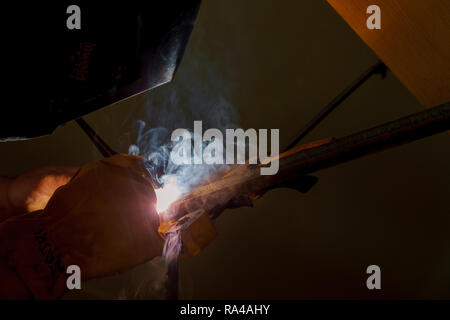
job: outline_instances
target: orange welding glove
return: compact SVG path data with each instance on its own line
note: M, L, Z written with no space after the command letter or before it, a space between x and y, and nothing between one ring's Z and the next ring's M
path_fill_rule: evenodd
M16 272L35 298L60 298L66 291L67 267L71 265L80 266L82 280L112 275L131 268L162 254L163 240L158 233L159 218L155 208L156 200L151 178L147 174L144 159L136 156L124 155L117 155L84 166L75 175L68 184L58 188L44 209L11 218L0 224L0 256L7 260L8 266Z

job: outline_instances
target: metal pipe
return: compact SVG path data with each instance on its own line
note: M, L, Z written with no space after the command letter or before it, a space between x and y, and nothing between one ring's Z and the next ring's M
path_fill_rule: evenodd
M212 217L216 217L227 208L245 205L245 196L259 194L270 188L300 181L304 176L335 165L353 160L363 156L421 139L450 129L450 103L447 104L430 109L341 138L314 148L304 150L279 159L279 172L275 175L264 176L260 174L260 167L253 165L249 165L239 170L238 174L232 174L227 177L197 188L171 205L167 212L168 217L179 218L190 212L202 209L209 213Z

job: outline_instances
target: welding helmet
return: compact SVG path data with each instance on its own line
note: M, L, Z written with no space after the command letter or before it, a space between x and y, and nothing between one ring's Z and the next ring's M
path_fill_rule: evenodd
M171 80L179 64L195 21L201 0L176 1L172 0L132 0L117 2L78 0L62 0L57 2L49 1L31 1L2 4L2 78L2 100L0 122L0 141L30 138L50 134L57 126L118 101L167 82Z

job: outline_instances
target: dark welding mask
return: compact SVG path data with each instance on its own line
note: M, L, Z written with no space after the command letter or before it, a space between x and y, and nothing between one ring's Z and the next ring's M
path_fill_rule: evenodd
M50 134L57 126L115 102L170 81L176 72L194 24L201 0L174 1L170 0L132 0L116 2L84 0L57 1L16 1L12 4L2 4L2 50L2 100L0 118L0 140L25 139Z

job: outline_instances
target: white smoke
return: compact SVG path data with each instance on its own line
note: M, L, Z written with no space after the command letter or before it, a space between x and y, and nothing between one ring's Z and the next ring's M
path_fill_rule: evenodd
M194 187L203 181L207 181L210 176L226 165L175 165L170 158L170 153L176 142L172 142L170 138L172 131L177 128L184 128L192 130L192 126L195 120L202 120L206 127L219 128L224 134L226 129L236 127L238 122L236 110L230 102L232 92L230 82L226 80L207 56L198 49L200 43L192 43L192 39L174 81L169 84L150 93L146 102L146 119L135 120L136 136L136 141L128 146L128 153L142 156L150 161L148 169L154 180L163 186L166 181L175 179L182 193L188 192ZM172 246L173 242L165 242L164 257L155 264L155 260L146 264L149 272L156 270L159 275L156 280L151 274L148 279L142 277L141 284L136 285L131 282L119 297L123 299L150 298L154 297L155 292L161 292L161 283L167 282L167 263L178 255L181 246ZM176 242L179 237L166 237ZM162 265L166 272L160 273ZM196 33L202 33L197 28Z
M227 128L237 127L237 111L230 102L232 90L230 82L225 75L218 71L217 66L199 49L201 37L197 37L196 42L190 44L179 69L173 82L149 94L146 103L146 109L147 119L136 120L136 140L127 148L130 154L140 155L149 160L150 164L149 170L153 178L162 185L168 177L176 180L183 192L187 192L199 183L206 180L210 175L223 167L222 165L175 165L170 159L170 153L175 144L170 139L171 132L177 128L185 128L193 132L192 127L195 120L202 120L205 127L216 128L224 133ZM203 30L197 29L197 34L201 34ZM203 147L207 147L205 142Z

